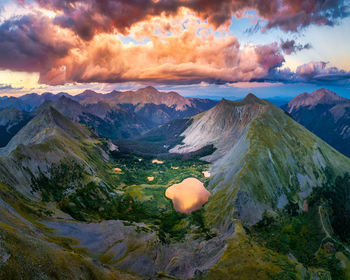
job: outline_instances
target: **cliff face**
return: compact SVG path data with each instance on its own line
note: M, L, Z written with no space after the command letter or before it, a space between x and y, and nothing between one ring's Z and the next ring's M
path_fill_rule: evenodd
M184 136L183 143L173 148L170 152L177 153L185 153L192 152L211 144L214 144L217 151L204 159L212 161L221 157L228 152L236 140L239 139L246 130L250 122L262 113L263 113L266 108L265 103L258 99L253 95L251 94L241 101L229 101L224 99L218 103L215 107L197 116L193 117L193 123L181 134Z

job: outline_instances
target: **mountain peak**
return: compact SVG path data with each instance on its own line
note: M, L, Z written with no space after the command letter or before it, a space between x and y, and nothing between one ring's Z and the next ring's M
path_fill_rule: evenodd
M92 90L86 89L88 90L85 90L81 93L77 95L73 96L73 99L80 102L81 101L83 101L89 98L96 98L100 96L101 94L96 92Z
M62 96L71 97L71 95L65 92L60 92L56 94L56 96L61 97Z
M100 94L92 90L86 89L88 90L85 90L81 93L76 96L85 97L87 97L96 96Z
M143 91L151 93L159 93L159 91L155 88L152 86L146 86L148 87L141 88L136 91L139 92L143 92Z
M68 135L73 138L79 139L88 138L90 133L87 131L78 124L71 121L64 116L54 108L52 106L48 106L48 107L44 109L33 119L16 134L4 148L0 149L0 155L2 156L8 154L13 150L19 145L39 144L47 140L50 136L64 133L64 139Z
M320 99L325 99L325 98L331 101L332 100L336 101L346 99L338 95L334 92L324 88L320 88L322 89L315 90L312 94L311 92L311 96L314 96Z
M23 95L19 97L17 98L23 100L24 100L32 98L35 98L39 96L37 93L31 93Z
M50 92L45 92L40 95L43 97L49 97L54 96L54 94Z
M324 88L323 88L316 90L310 94L305 92L297 96L291 100L288 104L288 112L291 113L292 111L301 107L314 107L321 104L334 105L345 102L350 102L350 100L346 98L342 97L338 95L334 92Z
M257 103L261 104L262 103L261 99L260 99L252 93L249 93L242 101L246 103L252 104L253 103Z
M181 143L170 150L171 153L188 153L196 151L214 143L219 144L216 146L217 150L205 159L209 161L224 156L228 148L232 146L232 145L239 136L246 132L246 129L251 122L268 110L269 110L275 106L269 105L252 94L248 94L243 100L237 101L231 101L224 98L215 106L209 110L197 115L193 117L193 121L189 127L180 135L186 137Z
M260 99L253 94L251 93L249 93L244 99L237 101L233 101L222 98L220 102L216 105L220 107L220 106L228 104L236 106L241 106L249 104L260 104L264 105L265 103Z
M95 91L88 89L84 90L81 94L80 92L80 95L86 94L90 94L93 93L91 94L97 93Z
M71 99L64 95L63 95L61 96L60 96L58 100L64 101L62 100L71 100Z
M90 98L84 99L81 103L85 105L88 104L95 104L103 100L111 105L126 104L131 105L136 107L138 111L145 107L153 107L149 109L146 109L152 111L156 110L154 106L164 106L169 107L173 110L185 112L188 111L195 111L194 114L204 110L205 109L209 109L213 107L213 105L217 103L209 100L196 99L185 97L174 91L167 92L163 91L159 91L155 88L151 86L146 86L148 87L141 88L135 91L130 90L126 91L113 91L107 94L102 94L95 98ZM165 113L164 116L168 115L168 113ZM78 100L75 97L74 100ZM163 111L163 108L159 109ZM152 114L154 114L150 111L148 111ZM199 108L204 108L202 110ZM158 119L160 117L155 117Z
M57 106L71 106L66 109L76 109L77 105L78 107L82 107L82 106L78 101L74 100L69 97L65 96L61 96L58 100L54 101L54 104L53 102L52 106L57 109ZM74 106L75 107L71 107L72 106ZM59 109L58 111L60 111Z
M37 115L33 120L34 122L35 120L37 124L38 123L41 121L44 121L46 127L49 128L58 123L61 122L61 119L65 119L65 117L60 113L52 106L49 106L46 108Z

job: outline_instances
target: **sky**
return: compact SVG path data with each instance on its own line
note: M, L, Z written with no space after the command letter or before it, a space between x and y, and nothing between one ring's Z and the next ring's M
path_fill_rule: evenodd
M0 0L0 95L16 96L28 93L61 92L76 94L88 89L104 93L114 90L129 90L151 85L162 91L174 90L185 96L243 97L251 91L260 97L292 97L303 92L311 92L319 88L327 88L350 99L350 0L215 0L10 0Z

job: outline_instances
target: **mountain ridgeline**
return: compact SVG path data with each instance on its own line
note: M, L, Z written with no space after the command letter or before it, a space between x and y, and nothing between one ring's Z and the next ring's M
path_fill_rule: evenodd
M0 278L25 279L211 279L350 279L349 223L350 209L350 159L340 153L274 105L251 94L239 101L222 100L216 104L206 100L184 98L175 93L160 93L149 87L133 92L114 92L104 95L89 91L75 97L62 96L55 100L45 100L30 112L30 119L0 151ZM177 212L165 193L167 188L193 177L201 181L210 193L208 201L199 210L186 214Z
M72 120L94 128L101 137L106 137L112 139L120 139L136 137L160 124L176 119L188 117L209 109L218 102L207 99L191 98L185 98L175 92L160 92L151 86L134 91L119 92L115 91L107 94L100 94L90 90L86 90L80 94L73 96L62 92L55 95L51 93L46 93L39 95L34 93L25 95L17 98L13 97L7 97L0 100L0 125L1 139L0 146L5 146L15 133L44 108L51 106ZM8 110L13 110L12 115L17 114L15 122L11 122L6 115Z
M299 95L293 99L287 104L281 107L287 112L298 122L342 153L350 157L350 99L344 98L329 90L325 89L319 89L310 94L306 93Z

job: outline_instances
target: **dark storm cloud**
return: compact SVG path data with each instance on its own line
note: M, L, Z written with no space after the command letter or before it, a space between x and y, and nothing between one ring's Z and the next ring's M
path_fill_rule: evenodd
M283 41L282 39L280 46L283 51L288 55L295 53L304 49L309 49L312 47L311 44L308 43L304 45L300 44L298 44L293 40L289 40Z
M135 23L146 19L151 16L159 15L162 13L169 14L176 14L180 8L185 7L190 9L203 19L208 20L209 23L216 27L231 23L232 15L237 14L245 10L256 10L259 16L267 21L266 25L261 26L264 29L278 27L285 31L296 31L311 24L324 25L333 25L341 18L348 16L348 10L343 0L273 0L269 1L261 0L218 0L214 1L210 0L161 0L157 1L149 0L69 0L65 1L59 0L35 0L43 7L53 10L62 12L62 14L56 17L55 22L63 27L70 28L86 40L90 40L97 32L109 32L115 28L120 32L124 32Z
M162 37L148 36L152 44L126 46L114 32L127 32L132 25L144 20L146 25L151 25L152 17L158 15L179 15L179 9L183 7L188 8L201 18L206 20L214 27L230 24L232 16L251 9L256 10L263 28L279 27L284 30L296 31L310 24L331 25L347 14L344 2L339 0L282 0L263 1L259 0L219 0L215 1L209 0L127 0L36 0L41 9L48 9L55 13L52 19L44 15L45 11L39 10L29 15L14 17L0 24L0 69L9 69L15 71L40 72L39 83L55 85L73 82L119 82L138 81L174 84L189 84L203 81L214 83L260 81L267 80L293 82L309 80L315 82L345 80L349 74L336 68L331 68L321 63L313 63L301 66L295 73L287 70L279 70L285 60L280 50L288 54L311 46L297 44L293 40L265 45L242 47L236 38L228 35L224 38L198 36L196 28L189 28L177 33Z
M51 68L53 63L57 58L66 56L71 45L66 41L56 38L49 20L46 17L34 16L29 15L20 17L13 18L4 22L0 26L0 69L10 69L16 71L41 72L42 70Z
M276 13L270 16L267 23L266 28L278 27L285 31L296 31L312 24L321 25L327 25L332 26L337 23L338 19L344 18L349 15L349 8L343 1L335 0L285 0L283 2L284 6Z

